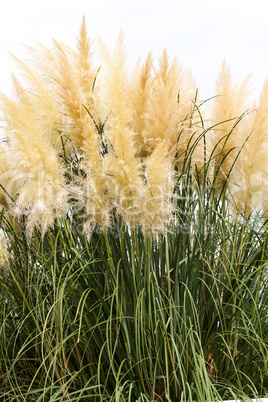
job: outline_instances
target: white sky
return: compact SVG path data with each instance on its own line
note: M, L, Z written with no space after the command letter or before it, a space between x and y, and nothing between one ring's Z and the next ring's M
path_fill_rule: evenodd
M100 35L104 42L110 46L114 44L121 29L124 33L128 47L128 61L133 64L141 54L144 59L150 50L156 59L165 47L170 55L176 54L184 65L191 68L195 76L202 98L214 95L214 86L218 71L224 58L230 67L234 81L241 79L253 71L252 82L254 94L258 94L264 81L268 76L268 0L262 0L126 0L10 0L1 0L0 11L0 91L7 92L10 85L10 70L14 70L9 51L22 58L26 57L26 51L21 47L21 43L32 45L41 42L50 46L52 37L73 46L84 14L85 13L89 36L93 39Z

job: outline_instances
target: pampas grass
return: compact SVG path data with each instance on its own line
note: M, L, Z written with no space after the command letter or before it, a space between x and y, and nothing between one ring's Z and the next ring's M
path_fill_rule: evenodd
M1 107L5 136L0 148L0 201L2 208L0 216L0 293L2 309L0 315L0 396L5 401L166 401L206 401L263 396L268 394L268 376L267 218L267 82L257 104L251 106L247 99L249 79L234 85L227 65L223 63L216 85L216 97L203 103L191 71L175 58L171 59L165 49L156 63L151 54L132 71L127 67L125 41L121 33L113 50L108 50L102 42L95 53L95 42L89 39L84 18L74 50L54 39L52 48L29 49L32 56L30 63L14 59L22 78L12 77L14 92L12 96L1 95Z

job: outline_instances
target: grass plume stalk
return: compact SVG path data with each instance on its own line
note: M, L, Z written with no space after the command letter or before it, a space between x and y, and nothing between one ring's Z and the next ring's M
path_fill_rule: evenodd
M210 401L267 396L268 392L268 315L267 271L268 249L266 181L254 178L260 173L265 178L268 172L265 161L267 124L267 82L257 104L249 111L245 110L248 79L237 85L232 84L229 70L224 63L218 80L216 97L210 101L212 106L204 110L207 103L201 101L191 73L176 59L170 60L165 50L155 68L151 54L130 73L126 67L124 39L121 34L112 53L101 44L101 67L94 64L93 43L88 36L84 18L74 50L56 40L51 50L40 45L30 65L15 59L24 79L13 78L14 93L12 97L1 95L1 105L6 137L1 143L0 198L2 209L0 216L0 295L2 308L0 314L0 396L2 401L158 401Z

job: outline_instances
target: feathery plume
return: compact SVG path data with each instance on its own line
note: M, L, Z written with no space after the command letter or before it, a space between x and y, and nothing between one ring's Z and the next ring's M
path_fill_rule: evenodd
M147 156L148 151L144 140L145 122L146 117L149 112L148 108L151 95L152 72L153 66L153 62L152 57L150 52L143 66L141 66L139 62L136 67L134 75L131 81L132 86L130 90L129 98L132 110L133 110L132 117L130 124L130 128L134 134L135 147L137 150L137 154L141 157Z
M38 71L34 71L31 67L24 62L13 55L12 56L16 64L20 69L23 82L27 84L27 93L28 103L36 112L36 114L43 128L44 135L47 135L48 139L57 150L60 151L62 147L62 142L66 143L66 139L61 132L63 124L63 114L55 95L51 89L51 85L47 81L45 76L41 77ZM18 95L18 80L16 84L16 79L13 79L14 86ZM24 97L26 92L25 90L24 90Z
M219 179L217 185L221 187L223 183L222 180L226 179L238 153L245 140L244 132L239 128L241 127L239 120L247 108L247 97L249 93L249 76L239 84L233 85L229 68L226 65L224 60L216 84L216 96L213 103L211 114L211 123L216 126L213 131L213 135L211 139L213 147L216 147L215 156L217 162L220 166Z
M130 127L133 111L129 98L129 92L128 79L125 66L125 47L123 41L123 35L120 33L114 54L110 54L107 49L103 46L102 52L104 60L103 74L104 86L105 91L102 95L104 100L104 107L108 116L107 127L105 133L110 145L110 153L105 158L106 165L116 184L112 197L115 201L115 205L119 214L132 225L139 222L144 185L140 175L141 166L140 159L136 157L135 141L133 133Z
M153 233L154 234L164 232L167 224L171 222L173 209L171 200L174 186L174 171L171 159L168 152L168 147L164 140L157 145L157 146L152 153L146 160L146 191L142 211L142 229L145 234Z
M83 133L84 123L84 119L88 119L88 124L90 124L90 117L88 116L85 108L86 102L84 95L79 83L76 75L72 67L67 55L62 47L58 42L54 41L57 51L57 68L55 73L57 82L57 92L61 100L62 105L65 107L65 112L69 119L67 122L66 126L69 126L68 134L73 142L73 146L77 148L82 148L84 138Z
M5 146L0 140L0 186L1 184L0 191L0 204L7 210L11 211L13 208L13 201L15 198L17 190L12 184L11 186L12 180L12 159L10 159L7 146Z
M13 166L12 177L12 188L17 188L18 194L15 204L15 211L18 215L23 214L27 216L27 233L29 240L35 227L39 229L44 234L51 225L56 217L66 212L67 208L67 193L65 189L65 183L61 167L55 150L45 137L38 117L28 101L27 95L16 79L13 79L18 98L17 102L13 101L6 96L1 95L1 104L6 124L5 131L7 135L9 147L9 154L12 155ZM11 184L7 187L10 188Z
M96 69L93 66L93 62L92 58L93 54L91 50L92 46L92 43L88 37L85 19L84 15L78 38L77 39L77 50L74 57L74 62L76 74L80 82L81 87L86 101L86 106L91 109L94 105L93 96L93 89L94 83L97 73Z
M81 168L85 170L86 174L86 178L80 178L77 183L79 187L73 187L71 191L75 193L79 200L80 205L85 209L85 223L84 228L89 238L93 227L98 223L103 230L107 229L110 224L111 203L108 197L107 182L107 176L101 152L100 136L96 122L94 118L96 114L93 93L93 84L96 76L92 72L91 62L90 45L87 36L85 21L83 21L78 42L78 53L74 54L76 62L73 66L62 46L57 41L55 44L57 51L57 90L69 121L70 128L68 132L73 144L79 151L82 157Z
M234 167L234 172L231 184L235 202L237 207L240 212L244 211L247 216L254 210L258 208L264 208L264 212L268 210L267 204L268 188L268 161L267 157L268 151L268 80L265 81L258 104L254 111L247 115L242 122L241 130L243 130L245 142L238 159Z
M189 117L193 100L196 92L194 80L190 71L186 71L175 57L171 63L165 49L159 61L159 68L155 70L154 80L152 80L151 97L145 121L146 127L143 134L145 143L149 154L155 149L158 143L164 140L168 146L173 156L179 147L178 140L180 131L183 131ZM183 148L186 146L183 143Z

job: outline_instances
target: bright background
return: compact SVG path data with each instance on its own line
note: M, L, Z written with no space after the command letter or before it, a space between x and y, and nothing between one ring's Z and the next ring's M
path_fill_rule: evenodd
M234 81L241 79L253 71L252 86L254 96L258 94L268 74L268 0L262 0L177 0L76 0L72 1L66 0L11 0L1 0L0 11L0 91L7 92L10 86L10 71L13 67L9 51L25 59L26 53L20 43L34 45L39 41L50 46L52 37L73 46L81 23L83 14L85 14L89 35L93 39L99 35L109 47L114 44L121 29L124 33L128 47L128 60L131 67L140 55L144 58L150 50L156 59L165 47L170 55L176 54L184 65L191 68L195 76L202 99L214 95L215 80L224 57L230 67Z

